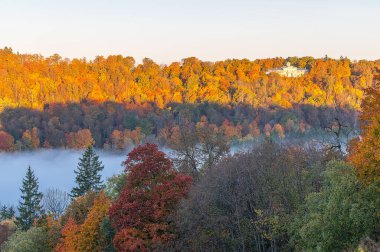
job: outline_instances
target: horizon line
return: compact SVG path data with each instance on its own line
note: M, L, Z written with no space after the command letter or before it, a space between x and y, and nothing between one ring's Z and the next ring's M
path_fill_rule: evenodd
M373 59L361 58L349 58L351 57L341 55L340 57L331 57L326 54L323 56L316 56L306 55L298 56L300 55L286 56L274 56L251 58L245 57L241 58L237 57L236 58L232 57L228 57L223 59L213 60L205 60L193 55L194 56L189 56L183 57L179 60L167 62L160 62L156 61L148 56L143 57L140 59L134 56L130 55L126 55L121 53L115 54L99 54L95 56L89 57L84 56L80 57L67 57L57 52L47 56L40 52L22 52L14 50L14 48L10 46L3 46L0 50L4 50L9 49L11 50L13 54L24 55L37 55L42 57L46 59L55 55L60 56L62 60L67 61L80 60L84 60L87 62L92 62L98 57L102 57L107 58L111 56L121 56L125 58L127 57L131 57L135 60L135 64L141 64L144 59L150 59L155 63L159 65L169 65L176 62L180 63L184 60L190 58L195 58L203 62L208 62L213 63L230 60L247 60L251 61L269 59L273 59L280 58L286 60L290 58L296 58L300 59L309 57L315 59L323 59L327 57L328 59L335 60L347 59L352 62L367 61L379 61L380 58Z

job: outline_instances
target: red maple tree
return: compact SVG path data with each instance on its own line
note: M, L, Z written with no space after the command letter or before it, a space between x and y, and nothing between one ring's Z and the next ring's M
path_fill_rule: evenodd
M158 150L157 146L153 144L147 144L138 147L128 154L128 158L125 162L127 177L127 182L118 199L111 207L110 212L110 218L114 227L117 231L114 240L115 248L119 251L147 251L174 238L174 234L168 221L168 217L176 207L180 199L186 196L192 182L192 177L180 173L173 169L172 161L167 158L163 152Z

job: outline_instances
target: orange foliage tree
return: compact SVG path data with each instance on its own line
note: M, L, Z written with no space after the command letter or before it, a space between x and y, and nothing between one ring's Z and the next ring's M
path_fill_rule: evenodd
M366 93L366 97L363 102L362 107L363 112L360 117L362 133L359 139L355 139L351 142L349 160L356 168L360 179L365 183L369 184L380 181L380 83L376 87L367 89Z
M81 251L104 251L106 244L106 238L101 228L103 220L108 217L108 213L110 205L110 200L106 197L105 193L102 191L97 194L90 192L84 196L76 198L65 213L69 216L68 218L64 216L63 221L66 222L61 231L61 236L56 246L56 251L62 252Z
M83 149L88 147L89 146L94 144L94 139L92 138L91 131L88 129L83 129L76 132L71 132L66 134L67 147L72 148L79 149Z
M95 197L94 203L84 223L81 225L80 230L78 237L77 251L88 251L99 252L104 251L106 244L106 238L101 229L101 225L103 220L108 216L108 212L110 205L110 200L106 196L102 190L96 198Z
M77 251L78 247L77 245L78 243L78 238L80 230L80 227L75 221L72 217L70 217L64 226L61 231L61 237L55 249L58 252L62 252Z

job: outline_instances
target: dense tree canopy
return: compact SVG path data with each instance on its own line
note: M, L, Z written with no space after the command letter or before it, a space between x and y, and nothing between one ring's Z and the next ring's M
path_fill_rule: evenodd
M309 251L339 251L349 248L353 249L359 240L365 237L370 237L377 238L380 225L379 208L380 210L380 194L374 186L367 188L359 181L352 167L342 162L331 162L324 175L324 183L322 192L313 193L308 196L305 204L299 210L299 214L290 226L293 233L292 239L298 250Z
M170 251L285 251L289 249L287 227L293 214L298 208L308 193L320 190L321 184L320 174L324 169L327 157L323 153L312 148L306 150L301 148L281 146L272 142L268 141L246 153L242 153L226 158L213 169L208 170L190 192L188 198L183 201L176 217L177 231L180 237L169 247Z
M235 142L257 140L269 136L282 139L301 138L311 137L314 135L321 136L326 127L330 127L337 117L352 129L358 128L356 111L348 108L315 107L310 105L295 105L291 110L279 107L265 108L256 108L246 105L222 105L206 103L196 104L172 104L170 108L160 109L150 105L127 108L125 104L119 104L110 102L100 103L86 101L79 104L52 104L46 107L41 111L22 108L7 109L0 114L2 125L7 134L2 133L8 140L0 151L7 151L29 149L31 145L25 145L23 134L33 128L37 128L40 147L49 148L59 148L66 147L79 149L87 146L93 142L95 147L118 151L131 148L147 141L154 141L161 145L170 145L171 139L177 135L179 129L185 121L191 125L201 125L205 121L214 127L216 132L228 141Z
M30 230L24 231L19 230L13 234L10 238L6 243L2 245L1 250L9 252L13 251L17 251L34 252L34 251L47 252L51 251L49 245L48 235L46 229L41 227L32 227Z
M300 103L318 106L325 105L332 105L336 102L358 108L363 94L362 89L372 85L373 72L374 68L379 66L379 61L365 61L353 62L346 58L336 60L327 58L321 59L315 59L310 57L296 58L282 58L264 59L252 61L245 59L239 60L235 59L215 62L204 62L194 57L186 58L179 62L174 62L168 65L159 65L150 59L145 58L142 63L136 66L134 58L115 55L106 58L100 56L91 61L83 59L62 59L58 54L45 58L39 55L33 55L13 53L10 48L0 50L0 88L5 91L0 94L0 109L8 106L15 107L21 106L42 109L45 104L56 103L79 102L84 99L139 104L151 102L162 108L171 103L196 103L202 101L221 104L238 103L248 104L255 107L277 105L284 107L290 107L294 104ZM265 72L271 68L283 66L287 61L298 67L305 67L310 70L309 74L300 78L288 78L273 74L268 76Z
M327 58L315 59L310 57L261 59L256 61L231 59L215 62L205 62L193 57L166 65L159 65L152 60L145 58L141 64L136 65L133 58L119 55L106 57L100 56L91 61L80 59L66 60L57 55L46 58L39 55L33 55L13 53L10 48L0 50L0 102L1 119L0 138L4 139L0 145L0 151L6 151L44 147L57 147L84 148L94 141L95 146L118 150L135 146L152 134L161 143L165 143L167 134L177 123L178 114L182 111L190 111L190 122L199 123L201 116L206 116L209 122L220 127L224 126L225 135L232 138L257 137L260 133L277 135L281 139L294 133L303 133L311 128L323 129L332 117L328 110L336 106L346 111L342 114L355 118L352 111L359 110L365 88L372 87L375 70L380 66L380 61L351 61L345 58L336 60ZM268 69L282 66L287 61L298 67L306 67L310 73L298 78L283 77L276 74L265 74Z

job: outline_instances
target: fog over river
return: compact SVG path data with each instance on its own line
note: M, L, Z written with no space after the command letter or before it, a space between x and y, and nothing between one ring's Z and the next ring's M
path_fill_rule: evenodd
M43 193L50 188L57 188L69 193L74 185L75 179L75 175L74 171L76 168L83 151L78 151L67 149L43 149L41 150L26 152L0 153L0 204L11 205L17 206L20 199L20 188L22 185L22 181L25 176L27 168L30 165L39 181L39 190ZM102 174L102 179L104 182L110 177L123 171L122 163L127 157L127 151L118 153L108 152L101 150L96 150L104 166ZM245 146L231 147L230 153L233 154L237 151L245 149ZM173 156L173 151L165 148L161 149L169 156Z
M20 198L20 188L28 166L31 166L39 180L40 191L44 192L49 188L58 188L69 193L74 184L75 178L74 170L76 169L80 157L82 153L81 151L65 150L38 150L40 151L7 153L0 153L0 204L13 205L17 206ZM120 165L126 158L126 152L116 154L97 150L97 153L103 163L104 167L102 174L103 181L115 174L120 173L124 168Z

